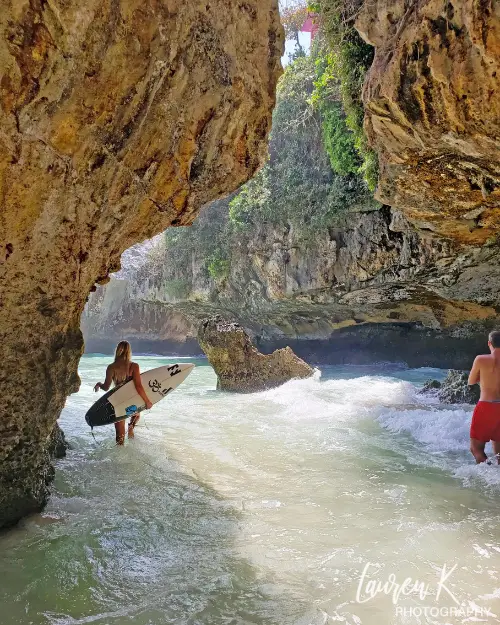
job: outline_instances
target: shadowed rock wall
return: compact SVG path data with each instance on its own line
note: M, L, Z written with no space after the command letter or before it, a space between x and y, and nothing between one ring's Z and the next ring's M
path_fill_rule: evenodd
M242 2L184 0L89 0L84 3L73 0L0 0L0 362L0 391L4 401L0 418L0 527L45 504L52 472L46 445L67 394L78 390L77 364L84 345L78 323L88 294L95 282L105 282L109 272L118 269L121 251L173 224L190 224L202 205L238 187L254 173L265 156L276 82L281 70L283 40L276 0L246 0Z

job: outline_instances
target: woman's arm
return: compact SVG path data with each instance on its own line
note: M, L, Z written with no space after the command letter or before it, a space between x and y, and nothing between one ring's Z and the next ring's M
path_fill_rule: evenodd
M96 392L100 389L104 390L105 391L109 390L110 387L112 382L112 368L110 364L107 368L105 382L103 383L98 382L95 386L94 389L95 393Z
M146 406L146 409L150 409L152 407L152 403L147 396L143 387L142 382L140 375L140 369L138 364L133 363L132 368L132 374L135 387L138 393L144 401Z

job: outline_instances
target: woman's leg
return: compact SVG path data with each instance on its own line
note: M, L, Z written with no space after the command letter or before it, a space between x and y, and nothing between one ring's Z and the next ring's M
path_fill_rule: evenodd
M124 445L125 435L125 421L123 420L113 424L115 425L116 437L116 444L119 445Z
M140 415L137 413L131 417L128 428L128 438L134 438L134 429L140 418Z

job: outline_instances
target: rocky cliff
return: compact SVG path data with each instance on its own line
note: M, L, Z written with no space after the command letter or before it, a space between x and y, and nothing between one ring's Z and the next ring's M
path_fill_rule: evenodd
M160 349L190 350L199 320L209 311L224 311L250 330L259 347L270 349L289 342L300 355L331 362L400 359L414 365L469 366L473 352L483 348L485 331L497 324L500 249L496 232L498 145L498 104L496 86L498 6L492 2L457 2L378 0L364 3L355 25L377 51L364 88L366 134L380 156L381 174L377 197L386 204L377 211L360 178L360 163L344 113L339 108L338 84L317 70L329 62L326 58L298 59L288 67L279 86L268 165L229 205L222 203L202 214L192 235L167 236L167 243L134 274L111 287L122 292L121 305L115 307L109 291L97 294L82 321L87 335L114 340L124 335L137 338L142 345L152 346L155 338L163 340ZM354 64L343 78L359 74L360 67L344 49L343 62ZM311 100L322 103L314 110Z
M500 303L497 291L500 251L497 244L463 250L454 243L414 229L400 212L385 207L379 210L348 215L343 224L304 241L301 231L263 224L251 233L240 236L231 253L229 274L221 279L213 279L206 271L201 247L194 248L187 262L176 264L161 239L142 256L142 263L132 263L107 285L92 295L81 322L91 350L111 351L114 343L124 337L132 338L137 348L164 353L193 353L198 351L194 341L199 321L212 312L221 312L243 324L261 348L267 351L290 343L296 352L314 362L360 362L401 359L415 365L468 366L472 352L482 345L485 331L497 324L497 309ZM222 207L214 205L201 214L200 220L215 220ZM168 285L182 282L183 292L174 295Z
M283 45L276 0L155 2L92 0L83 3L72 0L0 0L0 273L2 285L0 308L0 390L4 399L0 425L0 527L43 505L51 475L47 443L67 394L78 389L77 363L84 346L78 323L89 291L119 267L121 251L173 224L190 224L200 206L236 188L254 173L264 159Z
M500 4L494 0L427 0L416 2L401 0L374 0L363 4L356 26L363 38L375 47L375 58L365 84L364 99L366 110L365 127L372 144L378 150L381 169L378 196L381 201L400 208L418 226L466 244L477 245L496 237L500 220L500 91L498 87L500 75Z

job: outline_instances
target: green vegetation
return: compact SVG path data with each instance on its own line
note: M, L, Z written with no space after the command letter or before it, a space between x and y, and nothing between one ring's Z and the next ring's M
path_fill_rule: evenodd
M166 296L176 299L186 299L190 296L192 280L194 272L199 271L204 279L222 280L228 277L230 264L228 238L228 226L229 198L214 203L201 212L199 216L192 226L186 227L169 228L165 233L165 252L163 260L162 273L163 292Z
M340 102L331 98L325 87L321 95L316 85L321 78L320 68L326 64L316 55L298 57L287 67L278 87L276 108L274 112L269 161L253 180L243 187L230 204L230 220L236 229L241 230L260 223L296 225L306 235L335 224L350 210L354 210L374 204L371 194L359 175L361 161L356 151L354 134L347 126Z
M364 75L371 61L372 49L361 41L348 21L337 19L330 7L341 3L337 0L322 0L315 3L316 10L320 12L326 35L318 39L311 54L307 57L299 47L279 82L270 143L268 161L255 177L230 198L216 202L203 211L191 228L170 228L166 233L165 290L169 293L182 293L187 272L201 272L207 281L223 282L229 277L232 257L244 238L249 239L260 229L268 227L293 228L294 236L313 242L316 233L341 225L347 213L357 210L367 210L378 207L371 194L377 178L375 155L368 149L362 128L363 112L360 93ZM291 32L296 32L298 22L290 16Z
M338 93L345 116L346 127L353 133L353 145L360 158L358 170L364 177L370 189L374 191L378 178L378 159L376 153L369 148L363 128L364 112L361 96L366 73L373 61L373 48L364 42L354 28L355 17L362 4L362 0L314 0L309 7L320 16L322 36L318 45L318 53L320 70L313 99L322 107L325 100L325 95ZM334 171L342 172L335 166L339 161L337 150L333 149L338 127L334 119L332 125L328 114L324 115L325 146L330 155Z
M212 279L217 280L224 280L229 276L230 266L230 261L227 255L228 251L227 249L218 249L212 256L207 259L207 266L208 272Z

